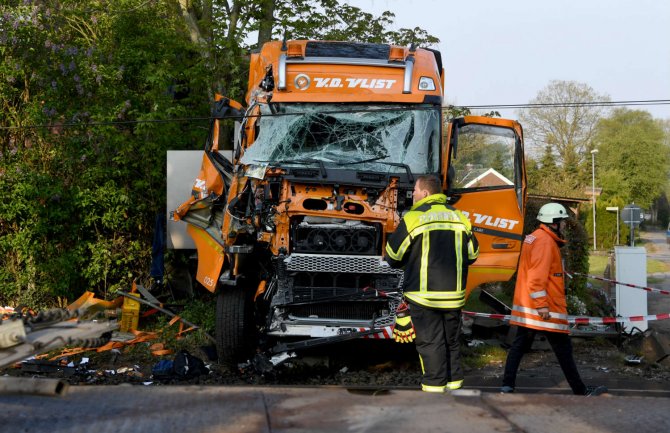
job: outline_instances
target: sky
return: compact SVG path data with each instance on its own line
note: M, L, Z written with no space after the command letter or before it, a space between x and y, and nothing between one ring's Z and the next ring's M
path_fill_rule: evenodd
M462 106L529 103L552 80L574 81L587 84L598 94L608 95L612 101L650 100L670 100L670 1L664 0L476 0L466 1L440 0L341 0L377 16L387 9L395 14L394 29L421 27L441 41L436 48L441 51L445 70L445 101L450 104ZM670 119L670 105L628 107L649 111L655 118ZM518 118L516 110L498 110L505 117Z

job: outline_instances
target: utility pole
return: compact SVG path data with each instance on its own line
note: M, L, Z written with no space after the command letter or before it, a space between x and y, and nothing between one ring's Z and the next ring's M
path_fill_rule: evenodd
M596 149L591 150L592 160L592 198L593 220L593 250L595 251L597 247L596 240L596 206L595 183L595 155L599 151Z

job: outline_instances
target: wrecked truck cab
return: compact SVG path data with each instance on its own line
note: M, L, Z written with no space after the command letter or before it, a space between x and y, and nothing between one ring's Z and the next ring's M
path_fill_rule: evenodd
M207 289L218 294L216 310L216 337L220 360L231 363L245 360L274 340L312 339L316 344L339 341L344 337L391 338L396 309L402 299L402 271L390 268L382 259L386 237L396 229L402 214L412 206L412 191L416 177L425 174L440 175L454 205L468 212L482 244L495 255L472 280L476 283L508 279L510 263L516 265L525 196L525 179L520 129L515 122L476 117L445 121L442 114L442 64L437 51L377 44L307 41L269 42L252 55L247 102L231 161L221 156L218 147L221 119L239 116L243 109L220 97L200 170L189 200L175 211L175 217L188 223L188 232L196 244L198 259L197 280ZM452 166L460 172L469 166L482 168L485 163L509 180L513 185L462 184L465 178L447 176Z

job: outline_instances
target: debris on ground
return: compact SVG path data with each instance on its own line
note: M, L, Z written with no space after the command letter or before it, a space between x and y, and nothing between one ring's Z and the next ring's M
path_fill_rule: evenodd
M55 379L71 385L110 385L126 383L147 386L160 386L176 384L236 385L255 384L302 385L342 385L415 386L421 381L421 368L414 348L400 348L393 342L381 342L372 350L365 344L366 357L361 357L361 340L352 341L351 355L347 356L347 345L312 348L307 352L316 360L325 359L320 365L311 365L302 361L309 358L303 349L299 360L284 362L296 356L294 352L285 352L261 359L265 364L251 362L238 369L206 364L207 360L212 360L212 347L189 347L190 352L174 352L165 336L175 337L175 327L168 333L163 332L170 326L179 325L177 339L192 328L173 312L168 326L153 333L136 329L125 332L113 331L107 342L97 347L66 346L59 340L55 350L43 351L1 372L11 376L37 376ZM635 378L641 381L670 383L670 367L659 362L666 352L654 351L658 355L648 355L645 348L652 348L651 338L661 341L650 332L643 335L622 335L620 341L590 335L574 339L575 355L581 372L588 378ZM485 364L467 367L466 372L484 377L500 378L504 362L504 342L509 330L498 321L485 322L479 319L464 318L471 328L464 345L464 353L486 353ZM537 344L525 359L519 373L537 376L560 374L560 370L547 344ZM104 313L106 304L97 301L93 295L88 293L76 302L78 308L93 308L96 313ZM3 327L17 311L5 307ZM87 322L80 316L70 321L77 329ZM119 311L123 301L115 301L113 309ZM142 327L144 315L140 315L138 327ZM37 332L31 328L26 336ZM667 348L665 344L652 344ZM0 348L0 358L5 350ZM594 328L587 331L602 331ZM108 317L113 315L99 314Z
M8 366L32 356L47 352L67 345L88 348L101 346L110 340L112 332L116 327L115 323L107 321L100 322L94 321L69 321L76 316L67 316L67 320L57 320L40 322L21 319L23 318L9 319L10 327L3 321L0 325L0 334L5 335L7 340L17 343L9 347L0 348L0 367ZM17 334L18 323L23 331ZM10 328L7 332L2 328ZM55 310L50 310L51 315Z
M637 365L641 364L644 357L635 355L629 355L624 358L624 360L627 365Z
M473 339L467 343L468 347L479 347L484 345L485 344L484 341L475 339Z
M191 354L186 350L182 350L175 356L174 360L161 360L152 367L152 377L157 380L184 379L191 379L203 375L209 374L209 367L199 358Z

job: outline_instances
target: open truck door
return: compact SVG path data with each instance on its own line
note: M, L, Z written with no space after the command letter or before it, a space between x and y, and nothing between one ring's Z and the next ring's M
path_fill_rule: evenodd
M483 283L509 280L516 271L522 240L526 199L526 177L524 159L523 136L521 125L517 121L476 116L468 116L448 121L445 143L444 177L450 204L462 211L468 216L479 242L480 254L475 264L470 268L466 292L468 297L472 289Z
M213 111L210 132L202 159L200 171L194 182L189 199L175 210L173 216L175 220L182 220L188 223L187 232L193 238L198 254L198 265L196 279L209 291L214 292L225 260L225 244L222 232L227 197L229 193L234 166L229 160L220 153L219 144L220 123L223 119L241 117L243 112L240 104L227 98L217 95Z

